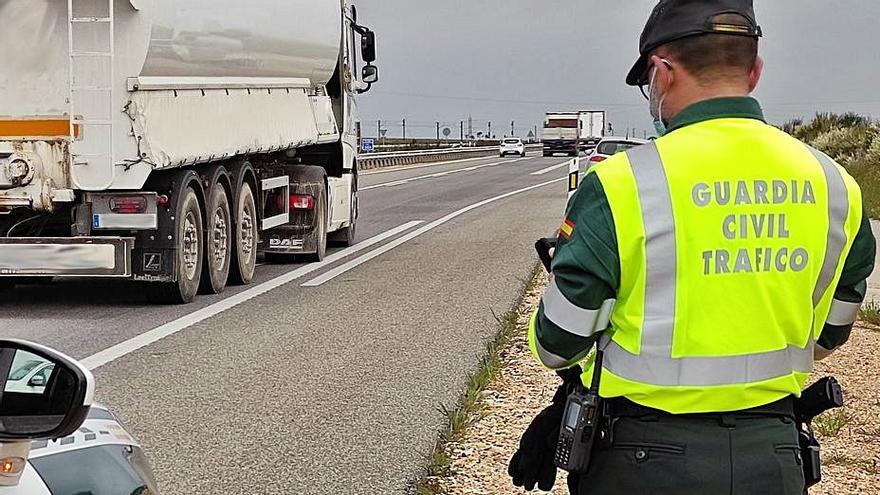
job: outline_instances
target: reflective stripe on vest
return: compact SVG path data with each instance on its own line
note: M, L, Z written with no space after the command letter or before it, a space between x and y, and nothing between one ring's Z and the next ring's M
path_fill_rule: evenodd
M552 323L569 333L582 337L590 337L597 333L606 329L609 325L611 313L615 303L614 299L605 300L601 307L595 310L583 309L570 302L558 287L555 277L551 276L549 284L542 298L544 314Z
M672 357L676 299L676 241L675 222L669 184L659 152L655 142L627 151L635 180L642 213L646 243L646 269L644 311L641 333L640 355L633 354L611 339L602 339L605 350L604 368L618 377L635 382L659 386L708 386L752 383L788 375L794 372L809 373L812 369L815 337L812 332L805 348L793 345L775 351L735 356L695 357ZM848 190L838 169L828 158L815 150L811 150L821 164L827 181L829 201L828 207L829 225L826 249L820 275L813 293L813 308L820 303L833 281L847 241L845 227L849 210Z

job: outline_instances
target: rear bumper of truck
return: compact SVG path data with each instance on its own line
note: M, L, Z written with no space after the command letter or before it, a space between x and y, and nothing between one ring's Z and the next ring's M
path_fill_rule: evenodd
M134 238L116 237L73 237L71 238L0 238L0 277L33 276L77 277L130 277L132 273L131 253L134 246Z
M570 152L578 148L578 142L573 140L566 140L562 141L556 140L551 141L544 141L543 143L545 152Z

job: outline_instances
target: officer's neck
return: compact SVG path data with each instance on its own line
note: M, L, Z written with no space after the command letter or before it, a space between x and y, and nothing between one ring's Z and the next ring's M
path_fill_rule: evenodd
M664 121L668 123L672 120L681 112L692 105L707 100L728 97L746 97L750 95L748 84L718 82L711 85L702 85L694 79L680 81L670 89L663 101L662 116Z

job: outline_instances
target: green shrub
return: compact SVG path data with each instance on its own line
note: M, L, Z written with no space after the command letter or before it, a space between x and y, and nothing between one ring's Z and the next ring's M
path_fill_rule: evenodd
M809 123L799 119L792 120L783 125L782 129L795 137L823 151L846 168L861 187L865 206L871 218L880 218L880 125L872 122L869 118L851 112L842 115L827 113L819 113Z
M860 127L847 127L835 128L819 135L812 143L816 148L824 152L840 163L845 165L852 160L864 156L867 152L878 133L875 127Z

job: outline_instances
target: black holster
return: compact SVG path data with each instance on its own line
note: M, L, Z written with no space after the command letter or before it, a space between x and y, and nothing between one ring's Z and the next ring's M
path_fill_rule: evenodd
M798 428L798 433L805 478L805 488L808 489L821 481L820 445L815 436L812 426L812 422L815 417L830 409L838 408L843 406L843 399L842 388L834 377L825 377L804 390L800 398L795 401L795 410Z

